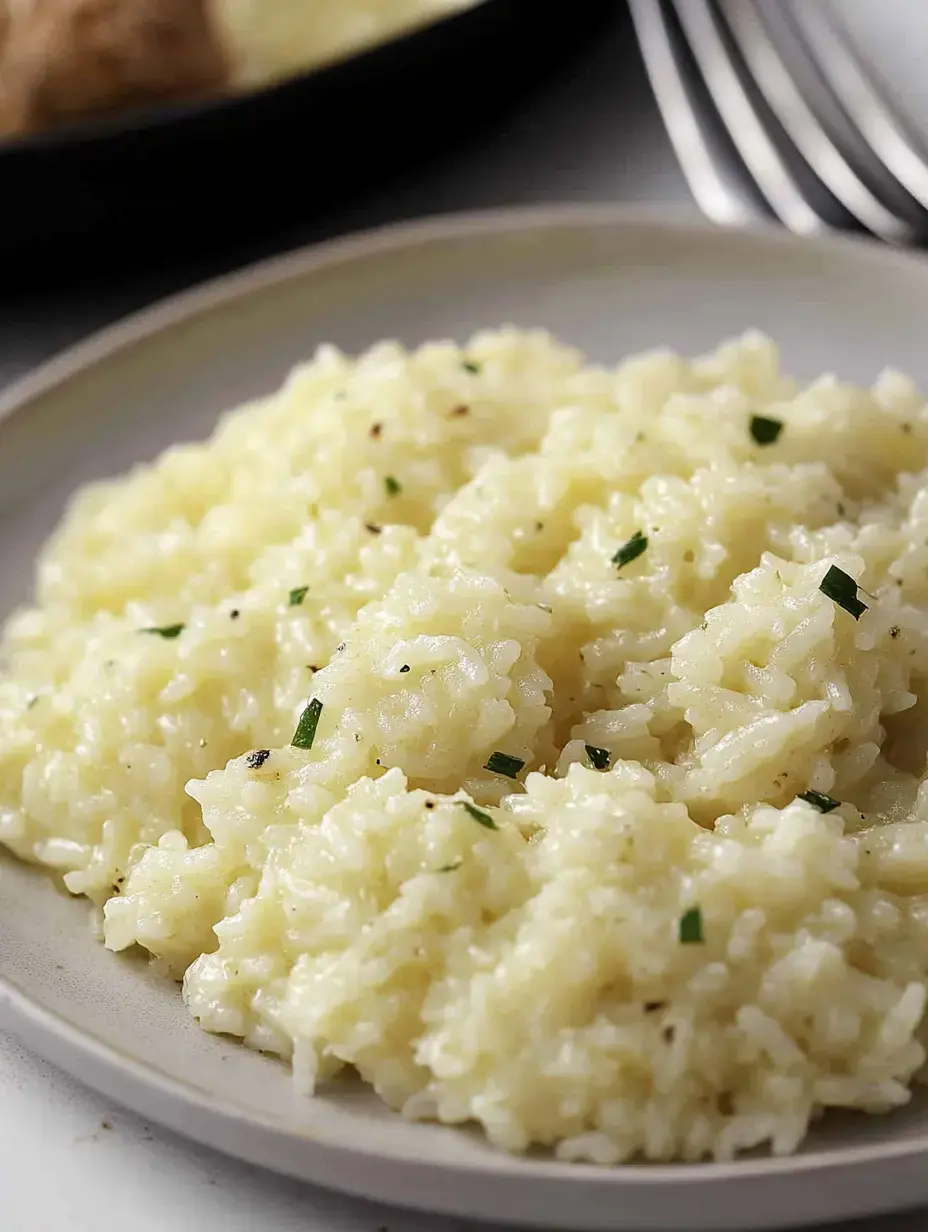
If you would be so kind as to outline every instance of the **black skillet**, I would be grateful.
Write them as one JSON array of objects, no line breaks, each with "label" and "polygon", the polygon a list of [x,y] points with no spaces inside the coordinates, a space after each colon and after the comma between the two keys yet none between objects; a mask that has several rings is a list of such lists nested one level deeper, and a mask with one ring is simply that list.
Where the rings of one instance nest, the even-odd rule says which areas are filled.
[{"label": "black skillet", "polygon": [[0,145],[0,272],[27,269],[42,277],[59,264],[92,267],[157,260],[159,254],[244,235],[259,235],[274,224],[307,217],[437,151],[486,121],[595,34],[620,0],[480,0],[473,7],[342,62],[253,93],[113,117]]}]

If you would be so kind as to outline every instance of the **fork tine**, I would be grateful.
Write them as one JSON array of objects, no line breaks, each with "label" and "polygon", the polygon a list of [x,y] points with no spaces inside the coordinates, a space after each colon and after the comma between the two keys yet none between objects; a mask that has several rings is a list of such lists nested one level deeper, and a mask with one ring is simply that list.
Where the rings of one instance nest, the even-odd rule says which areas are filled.
[{"label": "fork tine", "polygon": [[919,236],[907,222],[890,211],[872,192],[847,161],[822,125],[802,94],[769,33],[753,0],[717,0],[735,43],[767,104],[804,159],[833,194],[857,220],[882,239],[894,244],[913,243]]},{"label": "fork tine", "polygon": [[741,225],[770,216],[746,184],[745,174],[736,165],[737,158],[724,135],[713,130],[709,109],[697,95],[697,90],[661,0],[628,0],[641,52],[656,101],[685,178],[698,206],[711,220],[721,225]]},{"label": "fork tine", "polygon": [[739,154],[777,217],[791,230],[800,234],[820,234],[832,228],[809,203],[761,121],[732,61],[707,0],[673,0],[675,10],[707,88]]},{"label": "fork tine", "polygon": [[794,17],[804,29],[810,43],[815,49],[823,72],[839,100],[882,163],[922,207],[928,210],[928,158],[908,132],[901,118],[864,68],[848,41],[833,22],[816,4],[795,5]]}]

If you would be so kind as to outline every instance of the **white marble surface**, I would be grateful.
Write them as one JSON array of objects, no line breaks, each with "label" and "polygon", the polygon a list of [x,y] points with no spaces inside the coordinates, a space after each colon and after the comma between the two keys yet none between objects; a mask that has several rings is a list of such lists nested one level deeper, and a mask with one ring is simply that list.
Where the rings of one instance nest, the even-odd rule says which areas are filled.
[{"label": "white marble surface", "polygon": [[[465,1232],[473,1226],[459,1221],[387,1210],[306,1187],[223,1158],[163,1131],[108,1103],[32,1056],[14,1041],[0,1037],[0,1232],[252,1232]],[[629,41],[628,27],[621,24],[587,59],[503,125],[493,137],[381,198],[368,200],[340,218],[273,239],[267,250],[319,238],[323,234],[434,212],[538,201],[566,200],[689,201]],[[188,265],[125,281],[4,303],[0,285],[0,383],[9,380],[68,343],[131,309],[219,270],[207,262],[197,269]],[[914,1213],[856,1225],[859,1232],[923,1232],[927,1216]],[[226,254],[222,263],[228,267],[261,254],[252,251]]]}]

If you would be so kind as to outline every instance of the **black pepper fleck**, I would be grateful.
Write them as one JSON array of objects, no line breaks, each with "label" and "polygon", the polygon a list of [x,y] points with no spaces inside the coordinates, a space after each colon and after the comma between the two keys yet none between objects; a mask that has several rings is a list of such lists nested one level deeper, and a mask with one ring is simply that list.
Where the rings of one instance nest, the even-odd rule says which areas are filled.
[{"label": "black pepper fleck", "polygon": [[901,630],[899,626],[893,626],[890,630],[890,635],[892,639],[896,639],[900,636]]},{"label": "black pepper fleck", "polygon": [[400,673],[403,674],[407,673],[411,670],[410,665],[404,664],[400,669]]},{"label": "black pepper fleck", "polygon": [[370,427],[369,434],[371,438],[378,438],[382,434],[383,426],[381,422],[376,422]]},{"label": "black pepper fleck", "polygon": [[373,523],[365,523],[365,526],[368,532],[374,535],[378,535],[382,532],[382,528],[380,525]]},{"label": "black pepper fleck", "polygon": [[252,769],[258,769],[263,766],[270,756],[270,750],[264,749],[252,751],[246,759],[247,766]]},{"label": "black pepper fleck", "polygon": [[230,613],[230,617],[233,621],[240,617],[240,609],[233,609]]}]

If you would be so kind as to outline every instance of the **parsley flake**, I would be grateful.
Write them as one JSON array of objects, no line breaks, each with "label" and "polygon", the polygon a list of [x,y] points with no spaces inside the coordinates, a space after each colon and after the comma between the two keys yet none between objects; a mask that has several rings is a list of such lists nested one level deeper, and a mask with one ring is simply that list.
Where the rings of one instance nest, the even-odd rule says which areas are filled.
[{"label": "parsley flake", "polygon": [[317,699],[311,699],[301,715],[295,734],[291,741],[292,747],[308,750],[312,748],[323,707],[323,703]]},{"label": "parsley flake", "polygon": [[399,481],[393,475],[387,475],[384,480],[385,490],[389,496],[398,496],[402,491],[402,487]]},{"label": "parsley flake", "polygon": [[525,760],[496,751],[490,755],[484,769],[515,780],[525,764]]},{"label": "parsley flake", "polygon": [[586,753],[593,768],[600,771],[608,770],[611,758],[611,753],[607,750],[586,744],[585,749]]},{"label": "parsley flake", "polygon": [[868,605],[862,602],[858,596],[858,584],[852,577],[837,566],[831,565],[819,585],[819,590],[828,598],[832,600],[856,620],[868,609]]},{"label": "parsley flake", "polygon": [[703,925],[701,909],[699,906],[694,906],[684,913],[679,919],[679,940],[681,944],[699,944],[704,943]]},{"label": "parsley flake", "polygon": [[182,623],[172,625],[156,627],[143,628],[140,632],[147,634],[156,635],[168,640],[172,640],[177,638],[184,630],[186,626]]},{"label": "parsley flake", "polygon": [[476,821],[485,828],[492,830],[498,830],[499,828],[490,814],[480,809],[469,801],[463,800],[456,802]]},{"label": "parsley flake", "polygon": [[612,563],[620,569],[635,560],[647,550],[649,541],[640,529],[616,552],[612,559]]},{"label": "parsley flake", "polygon": [[309,585],[292,588],[289,593],[289,606],[301,606],[309,590]]},{"label": "parsley flake", "polygon": [[750,434],[758,445],[765,446],[775,443],[783,430],[784,424],[780,420],[754,415],[750,421]]},{"label": "parsley flake", "polygon": [[798,798],[818,809],[823,814],[829,813],[840,806],[841,802],[825,794],[810,790],[799,794]]}]

